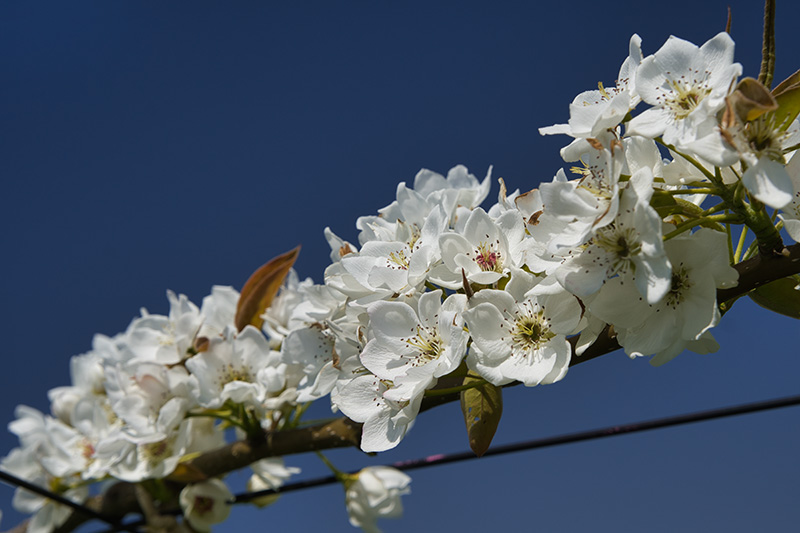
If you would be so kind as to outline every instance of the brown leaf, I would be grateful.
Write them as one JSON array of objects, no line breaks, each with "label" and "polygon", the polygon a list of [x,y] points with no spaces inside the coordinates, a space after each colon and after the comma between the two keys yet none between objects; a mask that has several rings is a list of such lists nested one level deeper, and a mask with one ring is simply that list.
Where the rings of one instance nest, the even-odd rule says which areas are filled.
[{"label": "brown leaf", "polygon": [[474,292],[471,287],[468,280],[464,269],[462,267],[461,271],[462,275],[462,285],[468,300],[472,298]]},{"label": "brown leaf", "polygon": [[[748,122],[754,120],[763,114],[777,109],[778,105],[774,97],[764,85],[754,78],[745,78],[740,81],[735,90],[727,98],[728,109],[726,110],[726,114],[733,113],[740,123]],[[724,123],[731,122],[732,117],[726,117]]]},{"label": "brown leaf", "polygon": [[300,245],[292,250],[274,258],[254,272],[247,281],[242,289],[236,311],[235,324],[239,332],[248,325],[252,325],[260,329],[263,323],[261,316],[270,305],[294,263],[300,251]]}]

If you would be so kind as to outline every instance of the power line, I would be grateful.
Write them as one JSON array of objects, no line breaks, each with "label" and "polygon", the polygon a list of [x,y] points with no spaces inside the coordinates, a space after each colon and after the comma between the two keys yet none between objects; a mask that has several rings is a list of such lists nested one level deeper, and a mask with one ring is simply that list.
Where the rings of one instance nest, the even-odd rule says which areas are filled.
[{"label": "power line", "polygon": [[[770,400],[650,420],[624,425],[614,426],[494,447],[486,452],[483,457],[505,454],[515,452],[555,446],[656,429],[793,406],[800,405],[800,395]],[[15,477],[0,471],[0,476],[12,483],[64,504],[112,525],[111,529],[104,530],[100,533],[112,533],[120,531],[129,531],[135,533],[137,527],[146,525],[144,520],[135,521],[128,524],[121,524],[90,509]],[[279,489],[272,489],[236,494],[230,504],[246,503],[263,496],[280,494],[338,482],[334,475],[285,484]],[[478,459],[472,451],[452,454],[442,454],[393,463],[389,465],[400,470],[410,470],[469,460]],[[161,512],[166,515],[181,515],[180,508]]]},{"label": "power line", "polygon": [[0,470],[0,479],[10,484],[24,489],[71,508],[77,512],[105,522],[110,525],[115,527],[117,531],[128,531],[131,533],[138,533],[138,529],[130,529],[129,526],[121,524],[119,520],[109,517],[90,508],[22,479],[15,476],[5,471]]},{"label": "power line", "polygon": [[[710,410],[616,426],[527,441],[490,448],[483,456],[484,457],[554,446],[596,439],[709,420],[791,406],[800,405],[800,395]],[[410,470],[468,460],[479,459],[472,451],[452,454],[443,454],[393,463],[389,465],[400,470]],[[269,489],[235,495],[235,499],[232,503],[244,503],[262,496],[277,494],[333,483],[337,481],[333,475],[287,484],[278,489]]]}]

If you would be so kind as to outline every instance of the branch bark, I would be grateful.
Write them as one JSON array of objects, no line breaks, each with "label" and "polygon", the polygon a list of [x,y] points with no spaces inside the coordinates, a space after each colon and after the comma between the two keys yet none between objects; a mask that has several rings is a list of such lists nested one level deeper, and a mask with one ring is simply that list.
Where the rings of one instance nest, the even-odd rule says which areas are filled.
[{"label": "branch bark", "polygon": [[[268,432],[257,440],[244,440],[235,442],[197,457],[185,463],[190,471],[199,472],[206,477],[216,477],[247,466],[261,459],[327,449],[346,447],[358,447],[360,442],[361,424],[342,418],[334,421],[307,428],[276,432]],[[800,272],[800,243],[782,249],[782,253],[756,257],[735,265],[740,277],[736,288],[717,290],[717,299],[719,303],[729,302],[744,295],[762,285]],[[104,495],[91,498],[85,505],[112,519],[121,520],[126,514],[142,512],[136,497],[134,484],[121,482],[112,486]],[[620,348],[612,331],[606,327],[595,343],[580,356],[573,356],[570,366],[577,365],[614,351]],[[75,511],[56,532],[61,533],[72,531],[91,518]],[[458,400],[458,392],[451,395],[428,397],[423,401],[422,410],[427,410],[436,406]],[[26,521],[9,531],[26,532]],[[184,484],[174,482],[176,494]],[[572,343],[574,353],[575,339]]]}]

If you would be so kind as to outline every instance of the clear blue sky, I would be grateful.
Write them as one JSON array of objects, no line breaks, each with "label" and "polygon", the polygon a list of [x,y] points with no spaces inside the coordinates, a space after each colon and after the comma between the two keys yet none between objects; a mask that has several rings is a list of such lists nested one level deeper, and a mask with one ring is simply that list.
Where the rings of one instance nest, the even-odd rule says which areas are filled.
[{"label": "clear blue sky", "polygon": [[[398,181],[410,181],[422,166],[441,172],[460,162],[482,177],[489,165],[512,188],[532,189],[564,166],[557,153],[567,138],[540,138],[537,128],[568,120],[568,104],[578,92],[614,82],[632,32],[641,35],[645,54],[654,53],[671,33],[700,44],[724,28],[727,4],[733,8],[733,37],[746,75],[758,75],[762,6],[755,0],[693,2],[692,6],[624,0],[617,2],[367,2],[46,2],[8,1],[0,3],[0,99],[2,180],[0,290],[4,370],[0,375],[0,422],[11,421],[17,403],[48,409],[47,390],[67,383],[69,357],[89,350],[92,334],[121,332],[142,306],[157,314],[167,312],[166,289],[184,293],[197,302],[216,284],[240,285],[264,261],[302,242],[298,272],[321,283],[329,252],[321,231],[326,226],[355,241],[355,219],[391,202]],[[384,531],[706,531],[788,531],[800,524],[797,496],[800,485],[800,410],[791,409],[415,471],[403,521],[383,521]],[[798,324],[741,300],[714,332],[723,349],[712,356],[685,354],[659,369],[616,353],[573,369],[559,385],[508,389],[497,444],[799,393]],[[349,531],[341,489],[333,486],[287,495],[269,509],[235,508],[229,521],[214,531]],[[344,469],[467,448],[459,407],[453,403],[425,414],[398,449],[374,458],[350,449],[329,454]],[[800,5],[783,0],[778,5],[777,80],[800,68]],[[304,478],[327,474],[315,456],[299,456],[286,462],[304,467]],[[0,488],[3,529],[17,523],[9,488]],[[17,445],[13,435],[0,431],[0,455]]]}]

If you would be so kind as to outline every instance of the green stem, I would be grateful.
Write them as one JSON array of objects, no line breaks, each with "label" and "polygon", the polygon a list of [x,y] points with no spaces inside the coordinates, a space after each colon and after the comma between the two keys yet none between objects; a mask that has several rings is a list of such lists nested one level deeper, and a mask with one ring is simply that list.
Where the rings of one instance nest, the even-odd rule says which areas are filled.
[{"label": "green stem", "polygon": [[755,235],[759,251],[763,256],[780,251],[783,247],[783,243],[779,233],[772,222],[763,205],[753,199],[752,206],[745,201],[746,191],[740,179],[735,186],[721,188],[719,195],[730,210],[740,218],[736,223],[741,223],[750,228]]},{"label": "green stem", "polygon": [[238,420],[228,415],[223,415],[211,413],[192,413],[190,412],[185,415],[186,418],[195,417],[208,417],[213,418],[229,423],[230,425],[238,427],[243,430],[247,432],[247,427]]},{"label": "green stem", "polygon": [[289,416],[286,425],[286,429],[291,429],[296,428],[300,424],[302,416],[305,412],[310,406],[312,402],[306,402],[295,407]]},{"label": "green stem", "polygon": [[754,240],[750,245],[743,255],[742,257],[742,261],[748,260],[754,256],[758,250],[758,241]]},{"label": "green stem", "polygon": [[734,258],[734,253],[732,241],[732,232],[730,223],[725,225],[726,230],[727,240],[726,238],[728,249],[729,257],[729,261],[732,265],[736,262]]},{"label": "green stem", "polygon": [[743,214],[745,215],[744,224],[750,228],[755,235],[758,245],[759,252],[763,255],[779,252],[783,247],[782,239],[779,233],[766,210],[762,205],[755,209],[751,205],[744,204]]},{"label": "green stem", "polygon": [[733,256],[733,265],[739,262],[744,246],[745,242],[745,238],[747,233],[747,226],[744,226],[740,235],[736,250]]},{"label": "green stem", "polygon": [[682,195],[705,194],[711,194],[716,195],[720,191],[716,188],[704,187],[706,188],[675,189],[677,190],[662,190],[663,193],[670,195]]},{"label": "green stem", "polygon": [[337,479],[338,480],[343,483],[346,483],[352,476],[343,472],[337,468],[329,461],[327,457],[317,450],[315,453],[332,472]]},{"label": "green stem", "polygon": [[[706,216],[714,214],[727,209],[725,202],[720,203],[715,205],[705,210],[701,216]],[[729,213],[727,213],[728,215],[735,216]]]},{"label": "green stem", "polygon": [[739,215],[725,213],[720,215],[705,216],[678,224],[675,230],[663,236],[665,241],[675,237],[697,226],[710,222],[725,223],[723,222],[741,223],[742,219]]}]

